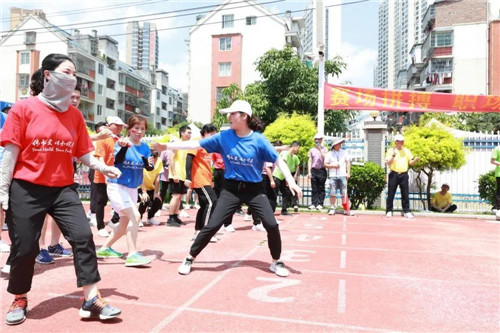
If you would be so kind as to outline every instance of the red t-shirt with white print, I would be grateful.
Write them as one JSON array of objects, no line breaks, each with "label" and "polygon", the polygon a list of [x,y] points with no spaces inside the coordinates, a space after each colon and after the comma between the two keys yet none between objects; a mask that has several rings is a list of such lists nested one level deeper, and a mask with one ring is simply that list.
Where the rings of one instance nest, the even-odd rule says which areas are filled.
[{"label": "red t-shirt with white print", "polygon": [[71,105],[66,112],[59,112],[50,108],[44,104],[36,97],[31,97],[15,103],[11,110],[0,136],[0,145],[13,144],[20,148],[18,159],[14,171],[13,178],[44,186],[55,187],[69,186],[74,183],[72,157],[78,158],[94,150],[91,140],[87,132],[84,120],[80,111]]}]

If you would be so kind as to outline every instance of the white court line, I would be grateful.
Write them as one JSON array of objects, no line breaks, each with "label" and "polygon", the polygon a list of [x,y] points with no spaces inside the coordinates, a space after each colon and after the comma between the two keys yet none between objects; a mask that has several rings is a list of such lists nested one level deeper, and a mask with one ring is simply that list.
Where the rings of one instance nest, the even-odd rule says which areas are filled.
[{"label": "white court line", "polygon": [[390,249],[380,248],[349,247],[343,246],[316,245],[306,244],[287,244],[286,246],[287,248],[302,247],[324,248],[329,249],[341,249],[352,250],[373,251],[392,252],[415,253],[424,254],[443,255],[450,256],[467,257],[471,257],[490,258],[494,255],[483,255],[471,254],[447,253],[433,251],[419,250]]},{"label": "white court line", "polygon": [[341,245],[345,246],[346,244],[346,235],[344,232],[342,235]]},{"label": "white court line", "polygon": [[346,218],[344,215],[343,222],[342,231],[345,232],[346,232]]},{"label": "white court line", "polygon": [[175,310],[174,312],[164,319],[151,330],[151,332],[159,332],[163,329],[192,304],[198,300],[202,296],[210,289],[214,286],[221,280],[234,268],[238,266],[260,248],[258,245],[249,252],[240,260],[236,262],[228,269],[224,270],[225,271],[214,279],[187,301]]},{"label": "white court line", "polygon": [[[347,329],[357,331],[388,332],[395,332],[392,330],[362,326],[348,325],[324,322],[311,321],[278,317],[259,315],[255,315],[235,312],[231,312],[188,307],[183,310],[190,312],[210,314],[240,318],[266,320],[268,321],[315,326],[333,328]],[[160,308],[169,310],[179,308],[176,306],[153,303],[139,302],[137,301],[113,299],[113,304],[124,304],[142,307]],[[60,294],[48,293],[49,296],[54,297],[61,297],[75,299],[80,299],[80,296]]]},{"label": "white court line", "polygon": [[340,267],[341,269],[345,269],[346,267],[346,252],[343,250],[341,250],[340,255]]},{"label": "white court line", "polygon": [[436,279],[424,278],[405,276],[379,275],[375,274],[356,273],[352,273],[341,271],[327,271],[304,269],[299,270],[303,273],[329,274],[334,275],[342,275],[359,277],[374,278],[386,279],[403,280],[420,281],[442,283],[446,283],[462,285],[480,286],[489,287],[493,287],[498,288],[498,284],[494,284],[473,282],[458,280],[457,281]]},{"label": "white court line", "polygon": [[337,312],[340,314],[344,314],[346,311],[346,281],[342,279],[339,280],[338,297]]}]

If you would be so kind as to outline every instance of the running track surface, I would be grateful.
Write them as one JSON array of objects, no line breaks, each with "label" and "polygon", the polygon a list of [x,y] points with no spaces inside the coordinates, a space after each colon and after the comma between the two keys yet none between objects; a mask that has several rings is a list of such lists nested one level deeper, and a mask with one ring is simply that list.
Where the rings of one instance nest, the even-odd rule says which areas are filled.
[{"label": "running track surface", "polygon": [[[103,323],[96,320],[81,320],[78,315],[82,293],[76,286],[72,259],[57,259],[54,265],[36,265],[33,287],[30,293],[28,318],[22,325],[11,327],[4,325],[5,314],[13,298],[6,292],[7,282],[4,275],[0,280],[1,288],[0,331],[17,332],[229,332],[339,332],[355,332],[416,331],[421,332],[500,331],[500,264],[500,224],[479,220],[421,217],[411,220],[395,217],[388,219],[382,216],[362,215],[351,217],[304,213],[286,217],[278,216],[283,244],[282,257],[292,273],[288,278],[280,278],[268,271],[270,257],[265,233],[251,230],[251,224],[238,215],[234,219],[235,233],[219,233],[220,243],[210,244],[199,256],[189,277],[177,274],[178,264],[188,252],[194,227],[195,210],[189,210],[191,217],[186,219],[187,227],[171,228],[164,225],[140,228],[138,247],[144,254],[156,258],[148,268],[125,268],[123,260],[99,260],[101,295],[123,311],[120,318]],[[126,252],[125,238],[115,245],[116,250]],[[103,243],[93,228],[97,248]],[[167,213],[163,211],[159,221],[165,222]],[[7,255],[2,253],[0,265],[5,263]],[[9,239],[5,230],[1,236]]]}]

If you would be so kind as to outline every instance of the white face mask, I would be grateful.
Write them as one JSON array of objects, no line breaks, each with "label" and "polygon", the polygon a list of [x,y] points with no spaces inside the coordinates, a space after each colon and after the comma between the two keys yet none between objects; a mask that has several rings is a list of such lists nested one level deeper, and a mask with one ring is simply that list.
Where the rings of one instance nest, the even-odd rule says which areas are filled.
[{"label": "white face mask", "polygon": [[71,96],[76,86],[77,81],[74,76],[59,72],[50,71],[50,80],[45,79],[44,84],[44,88],[42,92],[38,95],[39,99],[47,105],[55,109],[60,112],[66,112],[71,102]]}]

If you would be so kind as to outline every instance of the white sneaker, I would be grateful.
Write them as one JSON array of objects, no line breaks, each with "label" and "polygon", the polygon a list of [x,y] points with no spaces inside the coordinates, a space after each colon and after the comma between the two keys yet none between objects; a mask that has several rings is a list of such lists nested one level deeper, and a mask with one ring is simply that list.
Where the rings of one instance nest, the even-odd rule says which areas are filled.
[{"label": "white sneaker", "polygon": [[317,208],[313,205],[311,205],[307,208],[310,210],[313,210]]},{"label": "white sneaker", "polygon": [[97,223],[96,218],[94,213],[93,215],[90,219],[89,223],[91,227],[97,227]]},{"label": "white sneaker", "polygon": [[92,215],[91,211],[89,210],[86,215],[87,218],[90,219]]},{"label": "white sneaker", "polygon": [[393,215],[392,211],[390,211],[386,213],[386,217],[389,218],[391,218]]},{"label": "white sneaker", "polygon": [[496,218],[496,220],[500,220],[500,210],[497,210],[495,214]]},{"label": "white sneaker", "polygon": [[279,260],[275,262],[272,262],[269,268],[270,271],[281,277],[287,277],[289,274],[289,270],[285,267],[284,263],[280,260]]},{"label": "white sneaker", "polygon": [[179,214],[179,217],[182,218],[188,218],[191,216],[186,212],[184,211],[186,210],[181,210]]},{"label": "white sneaker", "polygon": [[159,211],[153,216],[157,217],[161,217],[161,210],[157,210]]},{"label": "white sneaker", "polygon": [[330,208],[328,212],[328,215],[335,215],[335,208]]},{"label": "white sneaker", "polygon": [[187,275],[190,273],[192,264],[193,264],[194,259],[192,258],[186,257],[181,264],[178,269],[178,273],[182,275]]},{"label": "white sneaker", "polygon": [[252,230],[255,231],[266,231],[265,228],[264,228],[262,223],[258,223],[260,224],[254,225],[252,226]]},{"label": "white sneaker", "polygon": [[7,264],[1,269],[2,274],[3,273],[6,274],[10,274],[10,270],[11,266]]},{"label": "white sneaker", "polygon": [[299,208],[298,206],[294,206],[294,212],[298,212]]},{"label": "white sneaker", "polygon": [[226,232],[235,232],[235,230],[233,226],[232,225],[231,223],[230,226],[229,224],[226,228],[225,226],[224,229]]},{"label": "white sneaker", "polygon": [[217,243],[218,241],[218,239],[214,236],[210,239],[210,243]]},{"label": "white sneaker", "polygon": [[343,214],[347,216],[355,216],[355,213],[349,210],[350,211],[346,211],[344,210]]},{"label": "white sneaker", "polygon": [[200,209],[200,205],[196,203],[193,205],[193,208],[198,209]]},{"label": "white sneaker", "polygon": [[0,252],[10,252],[10,245],[9,245],[2,240],[0,240]]},{"label": "white sneaker", "polygon": [[160,225],[160,222],[156,220],[153,218],[147,220],[148,223],[156,226]]},{"label": "white sneaker", "polygon": [[144,227],[144,224],[141,219],[138,224],[139,227]]},{"label": "white sneaker", "polygon": [[404,213],[404,217],[409,219],[413,219],[414,217],[414,215],[410,212],[406,212],[408,213]]},{"label": "white sneaker", "polygon": [[318,205],[317,207],[316,205],[316,209],[321,211],[323,208],[323,206],[322,205]]},{"label": "white sneaker", "polygon": [[248,214],[245,214],[244,219],[244,221],[252,221],[252,216]]},{"label": "white sneaker", "polygon": [[104,228],[99,230],[98,231],[98,236],[104,238],[110,237],[109,236],[109,232]]}]

